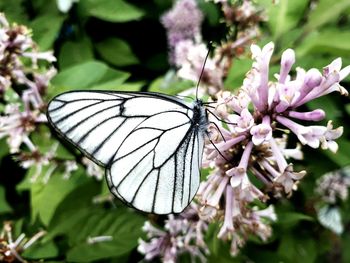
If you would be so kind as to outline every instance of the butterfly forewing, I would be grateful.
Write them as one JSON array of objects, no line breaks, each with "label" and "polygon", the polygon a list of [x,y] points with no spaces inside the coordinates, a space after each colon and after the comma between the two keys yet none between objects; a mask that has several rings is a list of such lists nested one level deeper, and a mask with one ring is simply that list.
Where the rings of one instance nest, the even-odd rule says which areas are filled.
[{"label": "butterfly forewing", "polygon": [[128,204],[142,211],[160,214],[177,213],[182,211],[194,197],[199,185],[201,157],[203,150],[204,133],[194,115],[203,115],[203,111],[199,111],[192,105],[188,105],[175,97],[154,93],[112,92],[107,91],[75,91],[62,94],[54,98],[48,106],[48,119],[55,129],[65,138],[94,161],[106,167],[106,176],[111,192]]}]

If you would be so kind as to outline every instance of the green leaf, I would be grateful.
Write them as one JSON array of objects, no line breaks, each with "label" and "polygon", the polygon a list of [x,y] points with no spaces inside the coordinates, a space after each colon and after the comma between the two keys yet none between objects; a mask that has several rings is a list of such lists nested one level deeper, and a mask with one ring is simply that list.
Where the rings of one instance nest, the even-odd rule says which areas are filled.
[{"label": "green leaf", "polygon": [[103,63],[96,61],[88,61],[68,68],[63,70],[52,79],[52,84],[59,87],[68,87],[71,89],[82,89],[91,87],[93,84],[98,82],[106,73],[109,67]]},{"label": "green leaf", "polygon": [[[74,246],[67,252],[67,261],[89,261],[102,259],[112,257],[118,257],[130,251],[136,247],[138,238],[143,234],[141,229],[145,218],[125,208],[112,211],[105,211],[102,209],[98,209],[89,213],[86,218],[82,218],[80,222],[78,222],[80,229],[69,233],[70,242]],[[108,237],[107,241],[97,242],[88,242],[95,237],[99,237],[101,236]]]},{"label": "green leaf", "polygon": [[175,73],[176,72],[171,70],[167,72],[167,73],[164,77],[160,77],[154,80],[150,85],[147,91],[164,93],[173,95],[177,94],[194,86],[193,82],[188,80],[186,80],[178,79]]},{"label": "green leaf", "polygon": [[225,80],[224,85],[225,89],[232,90],[234,90],[242,86],[246,73],[248,72],[251,67],[253,62],[250,58],[245,58],[247,59],[234,59],[230,68],[226,79]]},{"label": "green leaf", "polygon": [[343,260],[343,262],[350,262],[350,248],[349,250],[350,244],[350,235],[346,234],[348,235],[344,235],[344,236],[341,241],[342,241],[341,245]]},{"label": "green leaf", "polygon": [[306,55],[311,55],[317,53],[324,53],[331,54],[337,56],[347,56],[350,52],[350,32],[333,28],[332,29],[328,29],[321,32],[316,32],[308,36],[310,37],[305,38],[302,44],[297,47],[296,52],[298,57],[302,58]]},{"label": "green leaf", "polygon": [[5,191],[4,187],[0,185],[0,214],[5,213],[12,212],[12,209],[7,202],[5,196]]},{"label": "green leaf", "polygon": [[340,167],[341,167],[345,166],[349,164],[349,157],[350,145],[350,141],[346,138],[342,137],[336,140],[339,146],[338,150],[335,154],[329,150],[323,151],[324,154],[330,159],[334,162]]},{"label": "green leaf", "polygon": [[28,16],[26,12],[25,7],[22,2],[22,0],[12,0],[10,1],[0,1],[0,9],[2,13],[6,14],[6,16],[7,20],[11,23],[15,22],[19,24],[24,24],[28,23]]},{"label": "green leaf", "polygon": [[[57,208],[48,228],[48,234],[43,238],[42,242],[46,242],[59,235],[67,236],[69,249],[67,256],[67,261],[89,261],[111,257],[116,257],[126,253],[135,248],[137,244],[137,240],[142,234],[141,228],[145,219],[139,214],[134,211],[124,207],[111,210],[107,210],[92,203],[93,197],[100,193],[100,185],[90,181],[77,187],[74,191],[67,195]],[[108,240],[103,242],[88,242],[93,238],[100,236],[112,236],[112,240]]]},{"label": "green leaf", "polygon": [[44,15],[40,16],[31,22],[30,26],[33,30],[33,39],[37,42],[40,47],[41,50],[46,50],[51,49],[53,48],[53,44],[58,35],[62,24],[65,18],[63,15],[57,14],[49,14],[45,13]]},{"label": "green leaf", "polygon": [[261,4],[267,8],[268,22],[270,28],[273,34],[274,39],[277,39],[290,30],[295,27],[303,16],[304,12],[308,5],[308,1],[302,0],[284,0],[278,1],[278,4],[273,3],[273,1],[265,0]]},{"label": "green leaf", "polygon": [[[31,197],[32,219],[33,222],[37,216],[39,216],[44,225],[48,225],[52,218],[54,214],[57,207],[60,203],[70,192],[74,191],[77,186],[82,184],[88,180],[87,176],[82,172],[78,170],[77,172],[72,173],[70,179],[64,179],[61,173],[56,172],[58,168],[56,169],[49,179],[48,183],[44,183],[40,180],[38,180],[32,184],[31,189]],[[51,168],[50,166],[47,170]],[[27,176],[31,176],[30,174]]]},{"label": "green leaf", "polygon": [[23,252],[22,256],[27,259],[38,259],[53,258],[58,256],[59,254],[58,248],[56,246],[54,242],[50,241],[45,243],[41,242],[37,242],[35,243]]},{"label": "green leaf", "polygon": [[[334,120],[342,116],[342,114],[341,110],[332,96],[324,96],[319,98],[318,98],[307,103],[309,104],[307,104],[312,110],[317,109],[321,109],[325,110],[327,117],[327,119],[331,119]],[[338,94],[337,94],[338,96],[340,95]]]},{"label": "green leaf", "polygon": [[92,201],[93,197],[100,193],[100,183],[90,180],[76,187],[74,191],[71,191],[57,207],[48,228],[48,234],[45,236],[43,241],[49,240],[53,238],[57,235],[67,234],[76,227],[76,223],[90,213],[92,208],[94,208]]},{"label": "green leaf", "polygon": [[140,91],[141,89],[145,84],[144,82],[127,82],[125,83],[124,83],[115,87],[114,88],[119,91]]},{"label": "green leaf", "polygon": [[[301,239],[301,238],[290,236],[292,235],[284,234],[281,243],[278,249],[278,253],[281,257],[286,259],[288,263],[289,262],[293,262],[314,263],[317,255],[317,249],[316,240],[306,237]],[[284,259],[279,262],[285,261]]]},{"label": "green leaf", "polygon": [[346,111],[349,116],[350,114],[350,103],[347,103],[345,106]]},{"label": "green leaf", "polygon": [[316,6],[316,8],[310,12],[308,22],[305,27],[304,26],[305,31],[310,32],[323,25],[332,21],[338,20],[340,16],[346,9],[350,7],[350,1],[348,0],[342,0],[334,1],[330,2],[329,0],[320,0]]},{"label": "green leaf", "polygon": [[121,0],[83,0],[79,4],[89,15],[111,22],[126,22],[134,20],[138,20],[144,16],[144,12],[135,6]]},{"label": "green leaf", "polygon": [[120,90],[119,86],[120,87],[124,84],[125,80],[129,78],[130,74],[123,71],[113,69],[109,68],[108,70],[101,80],[96,84],[91,87],[91,89],[96,90]]},{"label": "green leaf", "polygon": [[198,5],[204,14],[210,25],[213,26],[218,25],[220,22],[220,12],[217,4],[203,0],[199,0],[201,1],[198,1]]},{"label": "green leaf", "polygon": [[92,45],[89,39],[87,38],[83,38],[76,42],[70,41],[65,42],[62,46],[58,57],[58,60],[61,70],[73,65],[85,62],[86,61],[92,60],[94,56],[93,53]]},{"label": "green leaf", "polygon": [[306,220],[307,221],[314,221],[314,218],[304,214],[295,212],[290,212],[282,211],[284,212],[279,212],[277,215],[278,220],[277,220],[276,224],[285,225],[290,226],[295,224],[299,222],[300,221]]},{"label": "green leaf", "polygon": [[0,141],[0,162],[1,160],[1,159],[5,156],[9,154],[9,148],[5,138],[1,138]]},{"label": "green leaf", "polygon": [[113,65],[118,66],[125,66],[137,64],[140,63],[138,59],[133,53],[127,42],[121,39],[117,38],[109,38],[97,44],[96,43],[96,48],[101,57]]},{"label": "green leaf", "polygon": [[94,88],[97,89],[108,88],[115,87],[119,85],[125,81],[129,76],[129,74],[122,71],[115,70],[110,68],[105,64],[101,62],[95,61],[89,61],[76,65],[72,66],[63,70],[52,79],[52,84],[58,88],[54,90],[50,90],[53,94],[50,93],[51,96],[68,90],[79,89],[90,89]]}]

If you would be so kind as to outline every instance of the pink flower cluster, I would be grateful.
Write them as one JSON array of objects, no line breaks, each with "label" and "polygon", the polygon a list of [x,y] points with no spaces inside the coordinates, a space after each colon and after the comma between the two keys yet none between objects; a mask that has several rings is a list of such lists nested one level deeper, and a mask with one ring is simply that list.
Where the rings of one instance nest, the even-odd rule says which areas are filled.
[{"label": "pink flower cluster", "polygon": [[[299,160],[303,158],[302,145],[330,150],[335,153],[338,148],[336,141],[343,133],[343,127],[334,128],[331,120],[326,126],[309,124],[324,120],[326,113],[322,108],[304,112],[300,107],[310,101],[335,91],[347,96],[347,91],[338,83],[350,74],[350,66],[342,68],[341,58],[336,59],[321,72],[314,68],[307,71],[297,66],[295,76],[290,74],[295,61],[295,52],[289,48],[282,54],[279,72],[272,81],[269,77],[270,62],[274,49],[274,43],[269,43],[262,48],[253,44],[250,50],[254,61],[251,70],[247,73],[242,85],[236,94],[223,90],[223,82],[233,57],[236,48],[244,47],[258,34],[257,23],[264,19],[259,10],[248,1],[243,1],[243,6],[233,5],[225,1],[213,1],[220,2],[227,26],[236,24],[237,38],[215,48],[213,57],[208,57],[201,81],[200,94],[207,93],[214,99],[208,107],[211,124],[209,128],[210,138],[205,147],[203,166],[211,171],[206,179],[201,183],[195,201],[198,220],[204,224],[219,223],[220,227],[217,238],[231,242],[231,254],[235,256],[251,234],[265,241],[271,236],[270,222],[277,219],[273,206],[266,206],[262,209],[254,205],[255,201],[268,202],[269,196],[280,197],[284,195],[290,196],[306,173],[305,171],[294,171],[293,163],[289,159]],[[177,77],[197,82],[208,50],[198,36],[197,29],[176,43],[169,41],[172,51],[172,61],[177,67]],[[158,230],[157,234],[149,228],[144,229],[148,234],[149,242],[141,241],[141,251],[149,261],[158,255],[164,259],[170,258],[174,261],[179,253],[175,242],[164,242],[176,233],[176,238],[185,238],[187,228],[182,226],[182,232],[168,224],[165,230]],[[300,142],[293,148],[287,148],[288,139],[293,133]],[[176,13],[181,22],[181,12],[179,7],[184,0],[179,0],[170,14]],[[170,23],[165,24],[169,37],[177,27]],[[169,217],[169,221],[182,219],[180,215]],[[183,94],[193,94],[193,89]],[[196,27],[200,24],[197,19]]]},{"label": "pink flower cluster", "polygon": [[[40,69],[38,62],[39,60],[51,63],[56,60],[51,52],[38,52],[36,45],[32,40],[30,31],[24,26],[20,25],[10,25],[3,14],[0,14],[0,97],[5,100],[7,104],[0,119],[0,139],[6,137],[12,154],[19,151],[19,147],[24,143],[33,152],[36,148],[29,138],[29,134],[34,131],[35,127],[38,123],[46,122],[46,116],[43,114],[44,104],[42,97],[45,93],[50,80],[56,73],[56,69],[52,66],[48,69]],[[24,84],[25,89],[17,87]]]},{"label": "pink flower cluster", "polygon": [[205,254],[208,254],[208,249],[204,241],[203,233],[207,230],[208,226],[207,223],[198,218],[198,208],[195,204],[191,204],[184,212],[178,216],[170,215],[165,222],[164,231],[155,227],[148,221],[146,221],[142,229],[147,233],[147,237],[151,239],[149,243],[141,239],[139,241],[138,251],[145,255],[145,260],[152,260],[157,257],[161,257],[163,262],[171,263],[175,263],[180,255],[188,252],[192,259],[199,258],[201,262],[206,262]]},{"label": "pink flower cluster", "polygon": [[[36,44],[31,37],[31,33],[29,29],[22,25],[10,25],[3,14],[0,13],[0,99],[4,102],[5,106],[0,110],[0,139],[6,138],[10,153],[15,154],[22,167],[28,169],[33,167],[35,170],[31,179],[32,181],[36,181],[40,175],[42,180],[45,184],[50,178],[53,172],[62,165],[64,171],[63,177],[68,179],[72,172],[78,169],[76,161],[61,159],[56,156],[57,144],[54,144],[47,152],[41,152],[38,146],[33,143],[31,134],[37,132],[40,125],[47,122],[45,114],[46,107],[45,100],[45,96],[50,81],[56,73],[56,70],[52,64],[56,60],[51,51],[43,52],[39,52]],[[88,175],[94,176],[98,179],[102,178],[103,173],[102,169],[97,167],[92,161],[83,159],[82,163],[86,166]],[[48,138],[51,136],[47,134]]]}]

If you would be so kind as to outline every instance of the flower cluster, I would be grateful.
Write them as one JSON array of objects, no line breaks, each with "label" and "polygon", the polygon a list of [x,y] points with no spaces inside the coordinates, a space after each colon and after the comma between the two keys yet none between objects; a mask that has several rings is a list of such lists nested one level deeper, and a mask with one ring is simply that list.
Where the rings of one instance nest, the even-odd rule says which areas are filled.
[{"label": "flower cluster", "polygon": [[141,239],[139,241],[138,251],[145,255],[145,260],[152,260],[156,257],[162,257],[163,262],[171,263],[175,263],[180,255],[186,252],[189,253],[193,261],[197,257],[201,262],[205,262],[205,254],[208,254],[208,249],[205,243],[203,234],[207,229],[207,223],[198,218],[198,208],[194,203],[178,216],[170,215],[165,223],[165,230],[162,230],[155,227],[148,221],[145,222],[143,229],[147,234],[147,238],[152,239],[148,243]]},{"label": "flower cluster", "polygon": [[201,25],[203,18],[203,14],[198,8],[195,0],[180,0],[182,1],[177,1],[173,8],[162,16],[161,21],[164,26],[167,30],[169,47],[171,52],[170,57],[171,61],[177,65],[178,64],[175,58],[172,53],[177,47],[177,45],[183,41],[190,41],[194,43],[197,43],[201,42],[201,35],[200,31]]},{"label": "flower cluster", "polygon": [[[41,174],[43,182],[47,182],[55,170],[63,167],[63,177],[68,179],[72,172],[79,169],[75,160],[63,159],[57,157],[57,143],[45,152],[41,152],[38,146],[33,143],[31,135],[38,131],[40,125],[47,122],[45,114],[46,106],[45,101],[45,97],[49,83],[56,73],[56,69],[51,64],[56,60],[51,51],[43,52],[39,52],[36,44],[31,37],[31,31],[24,26],[15,24],[10,25],[3,14],[0,13],[0,99],[5,105],[0,111],[0,139],[6,138],[10,153],[15,154],[22,167],[28,169],[33,167],[35,170],[31,179],[34,183]],[[87,173],[101,180],[103,174],[102,169],[95,164],[88,160],[83,159],[82,164],[87,167]]]},{"label": "flower cluster", "polygon": [[[202,41],[202,37],[200,31],[200,26],[203,19],[203,15],[194,0],[178,0],[173,8],[164,15],[161,20],[163,26],[167,29],[168,43],[170,49],[169,60],[177,69],[177,76],[183,79],[189,80],[197,82],[201,75],[201,86],[205,92],[202,92],[214,97],[216,93],[222,90],[223,80],[227,75],[234,57],[241,55],[244,51],[245,46],[249,44],[252,39],[259,35],[258,24],[264,18],[259,10],[249,1],[244,1],[243,5],[232,5],[223,1],[222,7],[226,23],[231,28],[233,23],[237,26],[234,34],[231,32],[232,37],[229,38],[214,50],[214,55],[207,58],[208,50],[207,45]],[[203,69],[204,62],[206,58],[205,68]],[[230,13],[231,15],[225,14]]]},{"label": "flower cluster", "polygon": [[0,98],[6,102],[7,104],[0,119],[0,139],[6,137],[7,138],[11,153],[17,153],[20,146],[24,143],[31,152],[37,150],[29,138],[29,134],[34,131],[36,126],[41,123],[46,122],[46,116],[43,114],[44,104],[42,97],[45,92],[51,78],[55,75],[56,71],[52,65],[48,70],[41,70],[39,66],[39,61],[45,61],[51,63],[56,60],[51,52],[38,52],[36,46],[31,37],[30,32],[25,26],[19,25],[10,26],[4,15],[0,13]]},{"label": "flower cluster", "polygon": [[[198,202],[202,207],[200,216],[207,220],[221,220],[221,215],[224,214],[224,221],[218,237],[222,238],[228,236],[232,238],[231,253],[237,252],[237,243],[240,239],[234,235],[246,236],[247,232],[259,235],[264,240],[270,235],[269,231],[264,231],[262,235],[256,230],[249,229],[249,225],[257,226],[262,220],[253,223],[251,219],[245,217],[245,210],[251,202],[257,199],[265,202],[268,198],[267,193],[271,192],[274,196],[289,195],[296,189],[298,182],[306,175],[305,171],[295,172],[292,163],[288,163],[287,158],[302,159],[300,145],[293,149],[286,149],[287,133],[282,138],[278,134],[287,130],[295,134],[301,144],[317,148],[329,149],[335,152],[338,144],[334,141],[342,134],[342,126],[334,130],[331,121],[326,127],[317,125],[304,126],[294,120],[313,122],[325,119],[325,113],[321,108],[308,112],[300,112],[299,107],[309,101],[334,91],[346,94],[346,90],[339,85],[339,81],[350,73],[350,66],[341,70],[341,60],[337,59],[325,67],[322,75],[316,68],[306,71],[298,67],[296,77],[292,78],[289,74],[295,59],[294,53],[290,48],[282,54],[280,74],[276,75],[276,81],[269,81],[269,62],[274,48],[273,44],[269,43],[261,49],[257,45],[252,45],[251,50],[254,61],[252,68],[247,74],[238,95],[234,95],[229,92],[221,92],[215,105],[215,109],[211,110],[212,115],[220,117],[221,121],[216,118],[212,117],[211,138],[205,149],[204,166],[214,169],[206,181],[202,183],[198,192]],[[251,180],[252,175],[264,185],[263,189],[257,187]],[[275,220],[274,213],[270,210],[268,218]],[[234,226],[244,226],[242,231]],[[249,211],[248,215],[252,215],[253,211]]]},{"label": "flower cluster", "polygon": [[[208,59],[201,84],[208,87],[207,91],[214,99],[207,109],[210,117],[209,136],[204,152],[203,167],[211,170],[209,176],[201,183],[196,198],[198,220],[204,224],[219,223],[220,227],[217,238],[231,242],[231,254],[235,256],[251,234],[255,235],[265,242],[272,234],[269,222],[277,220],[273,206],[257,207],[257,200],[267,202],[270,197],[290,196],[306,173],[305,171],[295,171],[293,164],[289,159],[299,160],[303,158],[301,145],[307,145],[313,148],[329,149],[333,152],[337,151],[338,146],[335,140],[343,134],[343,127],[334,128],[331,120],[326,126],[309,124],[324,120],[326,115],[323,109],[316,109],[309,111],[303,111],[307,102],[336,91],[347,96],[347,91],[338,83],[350,74],[350,66],[342,68],[341,58],[336,59],[321,71],[315,69],[305,70],[297,66],[295,77],[290,74],[295,61],[295,53],[291,48],[282,53],[280,70],[273,81],[269,79],[270,62],[274,49],[274,43],[269,43],[262,48],[256,45],[251,45],[251,54],[254,61],[251,69],[246,75],[243,84],[236,94],[223,90],[222,82],[225,75],[225,61],[216,55]],[[201,67],[207,52],[204,44],[187,40],[178,42],[175,48],[175,62],[179,68],[177,76],[198,82]],[[164,240],[177,240],[173,237],[178,235],[177,228],[169,224],[164,230],[144,229],[149,235],[149,243],[142,242],[140,252],[146,254],[146,259],[150,260],[156,256],[175,259],[179,252],[176,242],[169,242]],[[289,138],[293,133],[299,141],[294,148],[287,148]],[[180,219],[182,215],[169,217],[169,221]],[[228,4],[224,0],[222,5]],[[182,233],[181,238],[187,236]],[[248,5],[248,1],[243,1]]]},{"label": "flower cluster", "polygon": [[39,239],[47,233],[45,231],[41,231],[36,234],[32,237],[29,240],[25,238],[25,234],[23,233],[18,236],[16,240],[13,239],[13,235],[12,226],[11,222],[5,222],[2,230],[0,233],[0,261],[5,263],[16,262],[27,262],[21,257],[21,253],[27,249],[31,246]]}]

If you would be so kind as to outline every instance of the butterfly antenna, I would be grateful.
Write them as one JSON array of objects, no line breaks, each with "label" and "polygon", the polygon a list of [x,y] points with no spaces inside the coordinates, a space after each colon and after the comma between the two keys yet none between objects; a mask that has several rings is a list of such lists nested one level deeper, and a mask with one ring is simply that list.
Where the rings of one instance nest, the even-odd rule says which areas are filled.
[{"label": "butterfly antenna", "polygon": [[217,130],[220,134],[224,142],[226,142],[226,141],[221,131],[218,126],[215,122],[209,122],[214,125]]},{"label": "butterfly antenna", "polygon": [[225,161],[229,163],[230,162],[221,152],[217,147],[215,144],[211,139],[207,133],[208,138],[210,142],[218,153]]},{"label": "butterfly antenna", "polygon": [[207,53],[202,67],[198,82],[197,81],[196,92],[196,99],[198,99],[198,91],[200,82],[203,76],[206,62],[212,49],[212,43],[210,40],[209,45],[208,51]]},{"label": "butterfly antenna", "polygon": [[227,124],[233,125],[237,125],[237,123],[229,122],[219,118],[219,117],[215,115],[217,114],[215,114],[210,110],[207,108],[205,109],[211,114],[212,114],[213,117],[219,121]]}]

